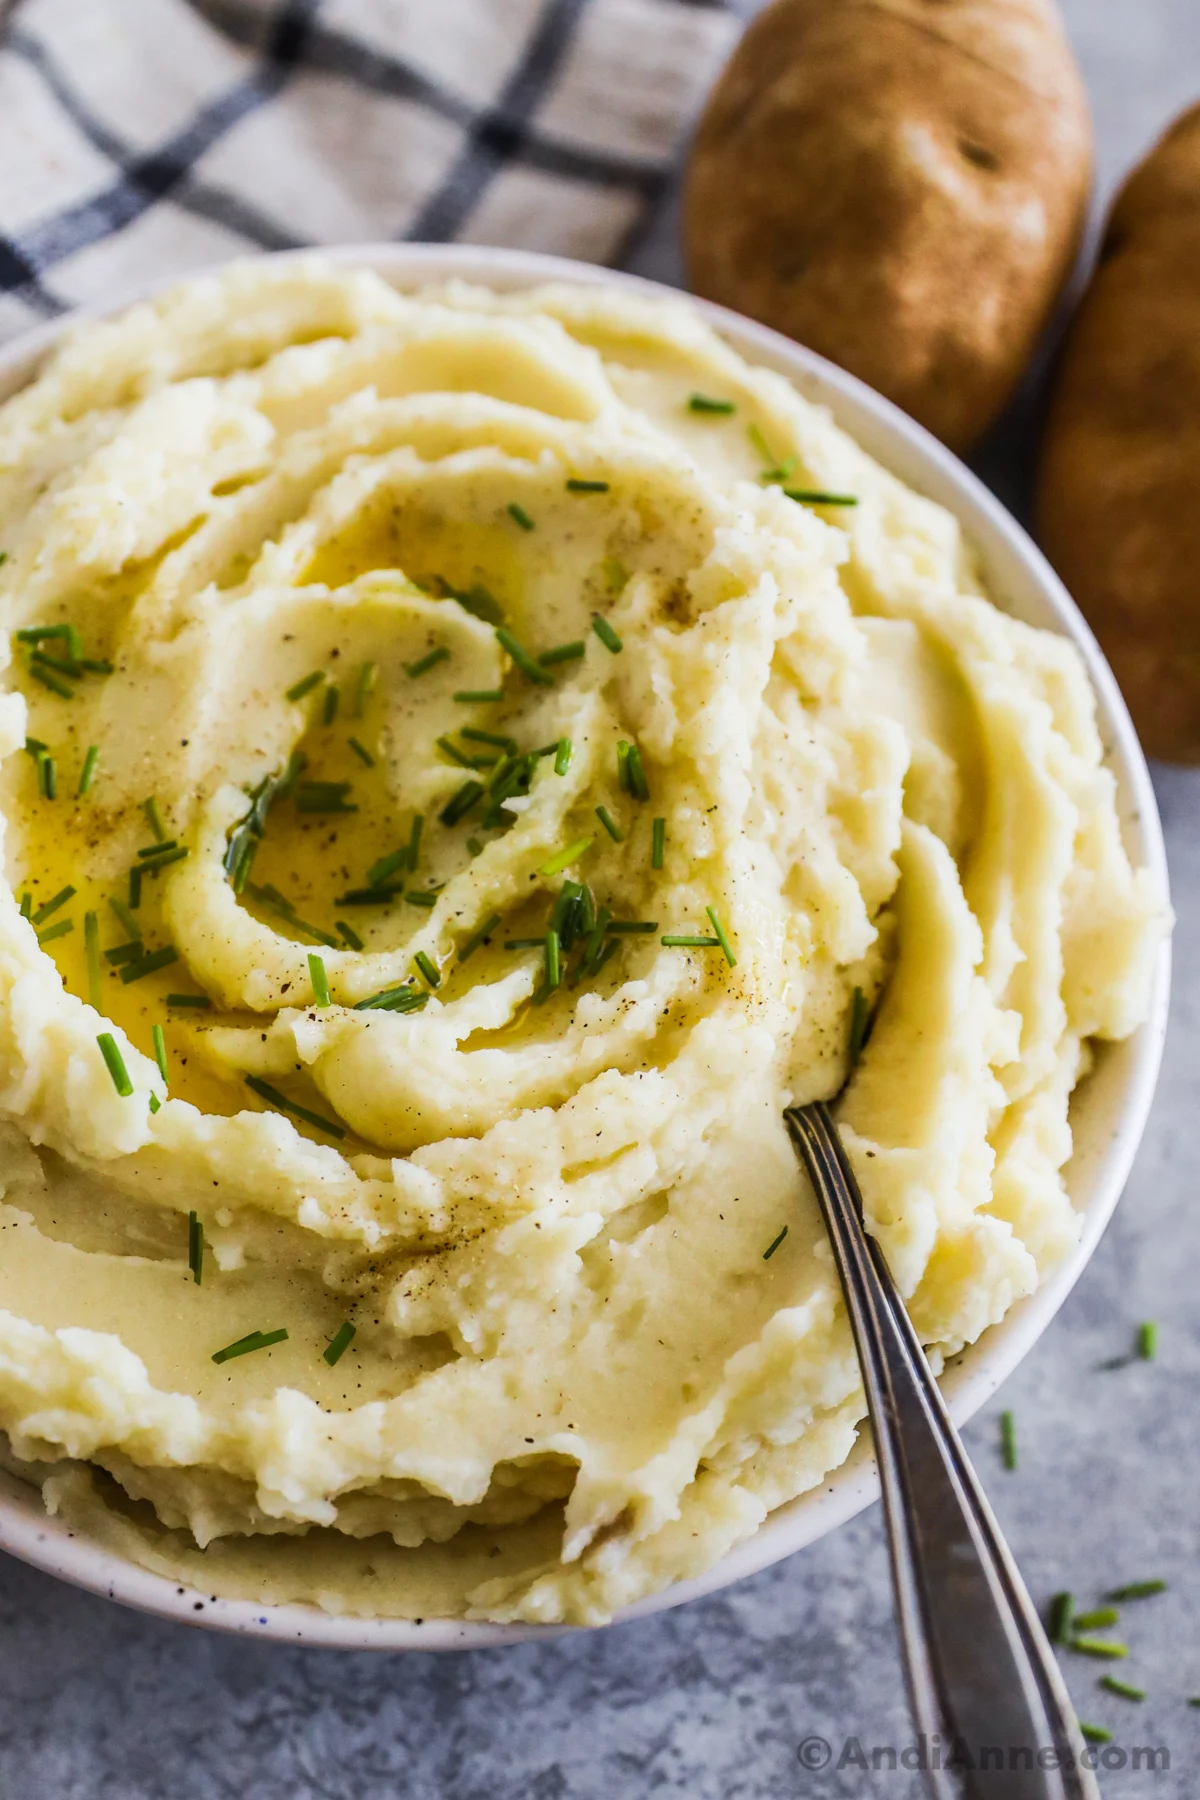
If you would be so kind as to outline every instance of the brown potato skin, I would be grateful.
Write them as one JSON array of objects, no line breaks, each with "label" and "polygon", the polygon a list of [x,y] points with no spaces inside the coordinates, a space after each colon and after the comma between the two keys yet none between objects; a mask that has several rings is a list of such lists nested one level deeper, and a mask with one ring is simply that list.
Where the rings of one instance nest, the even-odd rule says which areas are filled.
[{"label": "brown potato skin", "polygon": [[1169,761],[1200,762],[1200,110],[1198,105],[1180,119],[1127,181],[1111,209],[1095,273],[1073,323],[1057,367],[1041,454],[1036,501],[1037,528],[1042,544],[1091,624],[1116,674],[1146,750]]},{"label": "brown potato skin", "polygon": [[695,291],[776,328],[860,376],[958,450],[975,442],[1008,400],[1074,260],[1090,191],[1092,135],[1084,88],[1052,0],[778,0],[752,22],[708,101],[691,151],[685,185],[683,231],[689,279]]}]

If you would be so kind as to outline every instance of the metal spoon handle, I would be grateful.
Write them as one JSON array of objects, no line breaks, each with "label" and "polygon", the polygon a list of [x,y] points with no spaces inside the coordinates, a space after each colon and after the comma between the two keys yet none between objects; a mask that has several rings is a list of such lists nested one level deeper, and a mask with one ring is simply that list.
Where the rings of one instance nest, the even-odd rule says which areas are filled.
[{"label": "metal spoon handle", "polygon": [[785,1112],[787,1127],[809,1174],[826,1224],[858,1351],[880,1474],[902,1645],[913,1715],[924,1743],[928,1785],[936,1800],[1099,1800],[1099,1789],[1084,1759],[1085,1747],[1060,1672],[1030,1599],[948,1414],[880,1248],[863,1230],[861,1194],[827,1105],[818,1103]]}]

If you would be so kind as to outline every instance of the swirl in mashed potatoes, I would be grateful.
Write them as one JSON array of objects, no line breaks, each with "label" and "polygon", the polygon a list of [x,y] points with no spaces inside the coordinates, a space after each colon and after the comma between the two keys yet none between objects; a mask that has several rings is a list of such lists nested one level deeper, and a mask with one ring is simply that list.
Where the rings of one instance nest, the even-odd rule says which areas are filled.
[{"label": "swirl in mashed potatoes", "polygon": [[5,874],[0,895],[0,1420],[15,1467],[81,1530],[206,1591],[383,1614],[588,1622],[706,1567],[848,1455],[864,1412],[855,1357],[817,1210],[784,1135],[782,1106],[834,1095],[869,1214],[924,1340],[941,1357],[974,1340],[1074,1244],[1068,1103],[1097,1039],[1126,1036],[1143,1016],[1165,905],[1124,851],[1086,676],[1071,644],[1005,616],[983,593],[953,517],[896,481],[779,376],[747,366],[686,304],[598,287],[396,293],[375,275],[289,258],[237,266],[70,335],[0,415],[0,593],[10,655],[0,707]]}]

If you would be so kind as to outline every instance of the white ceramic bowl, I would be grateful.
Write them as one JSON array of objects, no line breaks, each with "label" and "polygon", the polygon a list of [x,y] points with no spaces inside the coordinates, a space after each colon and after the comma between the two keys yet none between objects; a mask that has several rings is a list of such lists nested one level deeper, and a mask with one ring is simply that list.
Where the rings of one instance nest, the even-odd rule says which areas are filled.
[{"label": "white ceramic bowl", "polygon": [[[1146,763],[1122,698],[1094,637],[1060,581],[1023,530],[953,454],[884,398],[816,354],[725,309],[696,300],[697,307],[746,359],[784,373],[805,396],[822,404],[883,466],[954,513],[979,554],[990,592],[1002,608],[1035,625],[1053,629],[1073,640],[1087,664],[1098,698],[1101,732],[1116,776],[1123,825],[1131,852],[1152,868],[1166,892],[1167,872],[1160,822]],[[1103,1048],[1093,1072],[1072,1099],[1075,1150],[1066,1173],[1070,1195],[1084,1218],[1079,1246],[1042,1286],[951,1363],[942,1384],[956,1422],[968,1420],[1010,1374],[1047,1327],[1092,1255],[1125,1183],[1146,1122],[1161,1059],[1168,1003],[1169,948],[1165,943],[1157,963],[1148,1021],[1127,1042]],[[338,1617],[301,1605],[264,1606],[197,1593],[125,1561],[47,1517],[38,1494],[0,1475],[0,1548],[78,1586],[148,1612],[194,1624],[278,1640],[359,1649],[454,1649],[506,1644],[561,1629],[436,1620],[421,1623]],[[878,1482],[869,1448],[861,1441],[849,1460],[815,1490],[776,1510],[756,1533],[699,1578],[673,1586],[617,1615],[624,1620],[675,1606],[757,1572],[813,1542],[878,1498]],[[330,253],[340,262],[370,267],[401,289],[458,276],[507,290],[553,279],[663,292],[653,283],[579,263],[528,253],[454,246],[347,246]],[[0,400],[20,388],[65,327],[56,321],[0,350]],[[120,311],[153,288],[122,296],[108,311]]]}]

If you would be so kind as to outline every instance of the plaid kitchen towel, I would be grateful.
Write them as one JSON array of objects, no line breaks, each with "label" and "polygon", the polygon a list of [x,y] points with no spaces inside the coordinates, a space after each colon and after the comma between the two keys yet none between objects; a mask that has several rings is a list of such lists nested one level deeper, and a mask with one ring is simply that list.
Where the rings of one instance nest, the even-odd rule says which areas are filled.
[{"label": "plaid kitchen towel", "polygon": [[260,249],[370,240],[450,240],[545,250],[595,261],[617,260],[668,177],[682,136],[737,33],[737,19],[724,0],[20,0],[0,4],[0,339],[80,302],[102,301],[138,283]]}]

